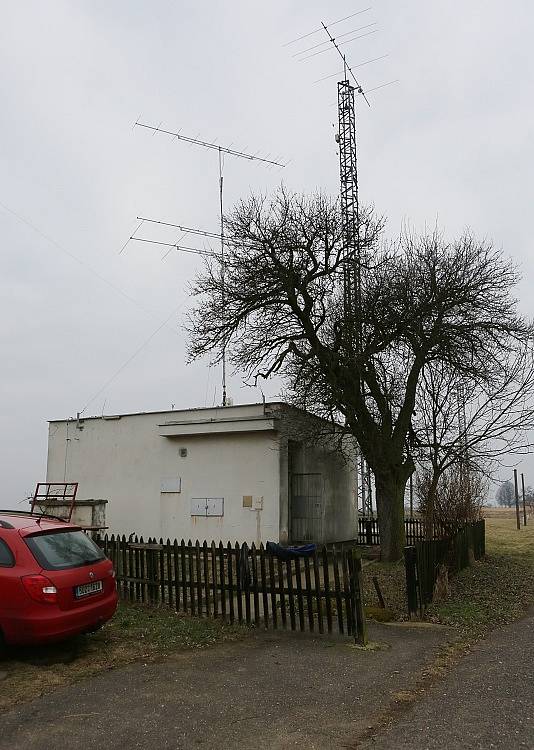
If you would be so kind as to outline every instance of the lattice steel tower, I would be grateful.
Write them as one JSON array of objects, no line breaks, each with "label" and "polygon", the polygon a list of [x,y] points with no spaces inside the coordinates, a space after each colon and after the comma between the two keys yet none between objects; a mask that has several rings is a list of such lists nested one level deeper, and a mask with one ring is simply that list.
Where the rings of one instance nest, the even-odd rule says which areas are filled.
[{"label": "lattice steel tower", "polygon": [[[359,352],[363,346],[361,313],[362,293],[362,269],[364,265],[363,253],[360,241],[357,158],[355,92],[363,94],[361,87],[352,85],[348,79],[346,63],[344,59],[345,74],[344,79],[338,83],[338,120],[339,126],[338,137],[340,172],[340,199],[343,243],[346,260],[344,271],[344,313],[348,336],[347,340],[353,356]],[[360,474],[359,492],[362,511],[366,513],[372,513],[372,488],[371,473],[362,456],[360,462]],[[360,386],[364,392],[364,382]]]},{"label": "lattice steel tower", "polygon": [[[361,287],[358,190],[354,87],[348,80],[338,81],[338,111],[339,127],[338,136],[340,172],[340,198],[343,242],[346,258],[344,275],[345,314],[348,326],[353,327],[356,321],[354,313],[358,310],[361,300]],[[361,334],[358,329],[355,344],[361,347]]]}]

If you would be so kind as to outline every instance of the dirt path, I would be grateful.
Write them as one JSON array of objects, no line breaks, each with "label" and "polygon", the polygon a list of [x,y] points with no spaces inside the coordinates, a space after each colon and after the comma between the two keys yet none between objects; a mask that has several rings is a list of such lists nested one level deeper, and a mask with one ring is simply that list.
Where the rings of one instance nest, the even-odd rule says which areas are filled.
[{"label": "dirt path", "polygon": [[358,747],[376,750],[398,750],[417,748],[424,750],[447,750],[460,747],[464,750],[513,750],[534,747],[534,608],[527,617],[493,633],[473,649],[444,680],[437,683],[422,700],[414,704],[412,709],[394,722],[389,731]]},{"label": "dirt path", "polygon": [[364,651],[354,648],[347,639],[330,639],[303,634],[259,633],[248,639],[197,652],[187,652],[158,664],[138,664],[118,669],[55,692],[3,714],[0,748],[35,750],[63,747],[73,750],[117,750],[139,748],[251,748],[266,747],[275,750],[298,747],[320,750],[348,747],[388,705],[394,693],[407,688],[447,634],[441,629],[375,625],[371,631],[371,638],[384,644],[380,651]]}]

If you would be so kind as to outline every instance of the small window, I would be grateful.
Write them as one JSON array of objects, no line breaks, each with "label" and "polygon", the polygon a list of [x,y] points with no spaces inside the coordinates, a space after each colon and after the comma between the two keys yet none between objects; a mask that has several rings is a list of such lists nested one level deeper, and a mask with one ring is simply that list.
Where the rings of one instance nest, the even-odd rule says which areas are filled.
[{"label": "small window", "polygon": [[0,567],[14,567],[15,561],[13,555],[10,549],[6,543],[0,538]]}]

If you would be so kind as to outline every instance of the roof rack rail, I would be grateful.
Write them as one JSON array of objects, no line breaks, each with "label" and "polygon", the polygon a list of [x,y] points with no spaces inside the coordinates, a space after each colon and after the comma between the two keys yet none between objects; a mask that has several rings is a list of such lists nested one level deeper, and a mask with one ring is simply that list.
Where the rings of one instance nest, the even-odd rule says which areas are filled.
[{"label": "roof rack rail", "polygon": [[40,519],[41,518],[48,518],[66,523],[69,523],[69,520],[55,515],[44,513],[39,513],[28,511],[19,510],[13,509],[0,509],[0,514],[5,514],[12,515],[21,516]]}]

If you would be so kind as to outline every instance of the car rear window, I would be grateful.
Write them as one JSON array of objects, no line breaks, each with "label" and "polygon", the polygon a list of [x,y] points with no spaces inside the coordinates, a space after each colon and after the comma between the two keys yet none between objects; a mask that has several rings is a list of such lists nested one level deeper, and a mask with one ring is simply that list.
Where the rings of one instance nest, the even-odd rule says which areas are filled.
[{"label": "car rear window", "polygon": [[85,533],[79,530],[64,531],[44,533],[26,537],[25,541],[36,559],[43,568],[49,570],[58,570],[76,567],[97,562],[105,558],[102,551]]},{"label": "car rear window", "polygon": [[10,549],[7,544],[0,538],[0,567],[14,567],[14,558],[12,553]]}]

